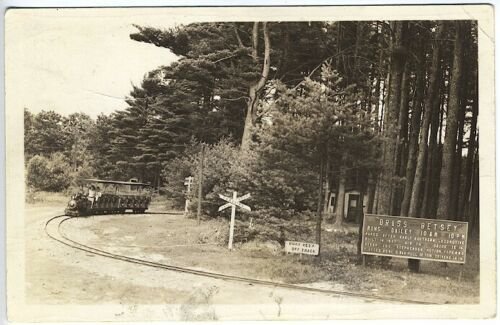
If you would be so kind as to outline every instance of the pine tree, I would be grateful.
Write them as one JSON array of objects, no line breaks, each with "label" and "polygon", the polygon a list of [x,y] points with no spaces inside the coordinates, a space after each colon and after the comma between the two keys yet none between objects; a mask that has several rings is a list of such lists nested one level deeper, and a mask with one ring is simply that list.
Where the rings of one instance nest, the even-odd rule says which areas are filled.
[{"label": "pine tree", "polygon": [[[376,165],[375,159],[376,155],[371,155],[376,145],[374,131],[373,118],[365,106],[356,100],[357,95],[353,87],[339,88],[342,80],[338,74],[332,70],[330,66],[324,65],[321,71],[321,78],[317,81],[307,77],[298,87],[289,88],[279,83],[275,83],[276,98],[269,103],[270,125],[265,125],[259,133],[259,146],[265,148],[264,153],[275,153],[274,156],[288,157],[283,163],[295,167],[300,160],[303,166],[309,166],[309,170],[317,174],[315,182],[310,181],[305,184],[312,188],[315,183],[320,185],[319,189],[315,191],[317,198],[317,241],[320,242],[320,234],[324,196],[322,192],[323,183],[327,161],[336,161],[340,168],[346,173]],[[345,159],[337,159],[341,156]]]},{"label": "pine tree", "polygon": [[385,139],[383,150],[383,164],[384,168],[379,181],[380,194],[378,211],[382,214],[392,215],[394,213],[395,195],[395,186],[394,177],[396,176],[397,156],[397,145],[399,110],[401,94],[402,79],[407,58],[407,50],[406,46],[407,38],[407,22],[402,22],[398,21],[391,24],[391,29],[395,32],[391,41],[391,56],[389,88],[383,126]]},{"label": "pine tree", "polygon": [[458,122],[460,107],[460,88],[463,70],[464,36],[467,32],[468,25],[464,22],[455,22],[455,36],[453,60],[453,69],[451,73],[450,88],[450,99],[447,112],[446,126],[446,130],[443,151],[443,156],[440,179],[439,194],[439,200],[437,216],[442,219],[452,219],[457,216],[450,216],[451,194],[451,189],[453,178],[453,172],[455,161],[455,157],[457,137]]}]

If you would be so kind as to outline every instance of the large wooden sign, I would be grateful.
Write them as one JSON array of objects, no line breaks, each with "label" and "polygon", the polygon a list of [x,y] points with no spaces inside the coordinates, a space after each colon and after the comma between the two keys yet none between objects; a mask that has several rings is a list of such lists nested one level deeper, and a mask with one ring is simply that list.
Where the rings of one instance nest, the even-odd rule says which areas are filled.
[{"label": "large wooden sign", "polygon": [[229,250],[232,250],[233,237],[234,229],[235,218],[235,214],[236,206],[246,210],[251,211],[250,207],[240,202],[251,197],[249,193],[238,198],[237,196],[237,192],[233,190],[233,194],[232,198],[219,194],[220,198],[229,202],[219,207],[218,211],[221,211],[227,208],[231,207],[231,214],[230,229],[228,246]]},{"label": "large wooden sign", "polygon": [[454,263],[465,263],[466,259],[467,236],[468,222],[461,222],[445,220],[415,218],[391,216],[365,214],[364,218],[362,238],[362,254],[388,256],[438,261]]},{"label": "large wooden sign", "polygon": [[311,255],[318,255],[319,253],[319,245],[314,243],[310,243],[293,241],[285,241],[285,252],[288,253],[304,254]]}]

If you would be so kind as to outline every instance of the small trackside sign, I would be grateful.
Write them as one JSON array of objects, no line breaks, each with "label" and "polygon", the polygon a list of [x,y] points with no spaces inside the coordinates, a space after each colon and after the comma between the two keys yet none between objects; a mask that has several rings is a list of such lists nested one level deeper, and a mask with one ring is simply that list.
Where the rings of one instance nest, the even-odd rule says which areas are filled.
[{"label": "small trackside sign", "polygon": [[293,241],[285,241],[285,252],[288,253],[302,254],[311,255],[318,255],[319,253],[319,245],[314,243],[310,243]]}]

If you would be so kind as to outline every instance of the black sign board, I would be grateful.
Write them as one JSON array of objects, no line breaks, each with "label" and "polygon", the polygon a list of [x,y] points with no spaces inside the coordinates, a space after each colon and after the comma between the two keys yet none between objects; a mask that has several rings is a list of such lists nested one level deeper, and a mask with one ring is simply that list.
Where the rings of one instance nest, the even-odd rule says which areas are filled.
[{"label": "black sign board", "polygon": [[390,216],[365,214],[364,218],[362,238],[362,254],[388,256],[457,263],[465,263],[466,257],[467,237],[468,223],[456,221]]}]

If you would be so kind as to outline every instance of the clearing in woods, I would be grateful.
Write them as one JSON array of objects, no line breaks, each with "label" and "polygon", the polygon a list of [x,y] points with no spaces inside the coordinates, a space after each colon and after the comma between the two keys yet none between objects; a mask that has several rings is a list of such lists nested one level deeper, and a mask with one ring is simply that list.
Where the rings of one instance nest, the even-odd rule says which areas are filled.
[{"label": "clearing in woods", "polygon": [[275,242],[258,242],[236,243],[232,252],[228,251],[227,246],[229,224],[228,220],[205,220],[198,226],[196,220],[187,218],[181,215],[163,214],[145,215],[106,215],[75,219],[65,224],[62,230],[65,234],[79,242],[115,253],[174,265],[239,276],[339,290],[397,298],[438,303],[470,304],[479,302],[479,275],[478,242],[477,238],[470,238],[467,255],[467,263],[463,265],[422,261],[421,273],[415,274],[407,271],[406,259],[392,258],[387,265],[382,265],[378,258],[373,258],[372,265],[365,267],[357,264],[356,248],[357,240],[357,226],[348,227],[348,233],[338,233],[323,231],[322,258],[320,262],[312,256],[286,255],[283,249]]}]

